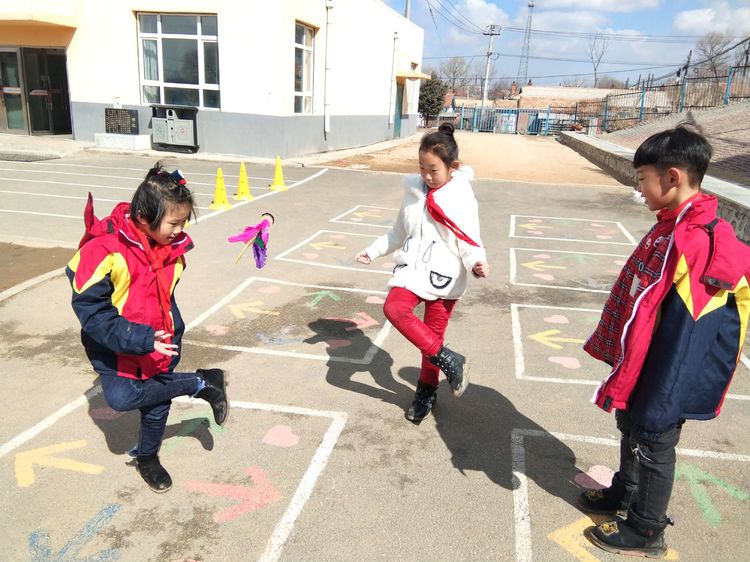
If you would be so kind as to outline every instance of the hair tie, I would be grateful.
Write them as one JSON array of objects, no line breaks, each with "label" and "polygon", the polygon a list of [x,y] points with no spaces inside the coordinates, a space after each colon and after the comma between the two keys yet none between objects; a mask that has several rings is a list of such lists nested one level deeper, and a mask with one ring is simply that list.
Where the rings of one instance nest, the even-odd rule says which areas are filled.
[{"label": "hair tie", "polygon": [[170,173],[169,174],[169,175],[175,183],[179,186],[186,186],[186,180],[183,175],[181,171],[177,169]]}]

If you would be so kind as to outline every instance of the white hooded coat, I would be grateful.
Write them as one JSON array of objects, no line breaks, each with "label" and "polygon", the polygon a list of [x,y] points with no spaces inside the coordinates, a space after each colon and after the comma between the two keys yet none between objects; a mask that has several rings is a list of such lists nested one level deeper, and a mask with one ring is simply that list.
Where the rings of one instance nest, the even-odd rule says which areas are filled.
[{"label": "white hooded coat", "polygon": [[408,175],[404,180],[405,194],[399,213],[391,230],[376,240],[365,250],[371,260],[394,252],[395,268],[388,286],[406,288],[424,300],[447,299],[459,299],[466,291],[468,275],[478,261],[486,261],[486,253],[481,241],[477,202],[470,183],[474,171],[466,165],[459,169],[453,171],[451,180],[435,192],[434,200],[443,211],[465,234],[480,246],[474,246],[458,238],[450,229],[434,220],[426,208],[427,187],[419,174]]}]

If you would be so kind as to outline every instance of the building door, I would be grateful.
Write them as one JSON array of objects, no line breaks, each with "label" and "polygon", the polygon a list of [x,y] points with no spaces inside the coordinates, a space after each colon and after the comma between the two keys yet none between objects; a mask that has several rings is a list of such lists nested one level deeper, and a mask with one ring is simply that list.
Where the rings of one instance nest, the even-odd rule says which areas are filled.
[{"label": "building door", "polygon": [[397,88],[395,104],[394,123],[394,138],[401,138],[401,130],[402,112],[404,89],[404,82],[397,82]]},{"label": "building door", "polygon": [[66,65],[66,56],[62,49],[29,49],[23,48],[22,53],[28,100],[28,107],[30,130],[32,134],[70,134],[72,131]]},{"label": "building door", "polygon": [[24,102],[21,68],[18,49],[0,49],[0,133],[13,133],[28,134],[26,111],[26,106]]}]

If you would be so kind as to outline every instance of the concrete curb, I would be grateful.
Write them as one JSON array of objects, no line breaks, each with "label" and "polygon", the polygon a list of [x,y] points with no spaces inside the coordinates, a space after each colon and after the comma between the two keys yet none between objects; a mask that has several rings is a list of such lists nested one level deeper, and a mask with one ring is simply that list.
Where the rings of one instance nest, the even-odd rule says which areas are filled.
[{"label": "concrete curb", "polygon": [[[622,147],[592,136],[568,132],[561,132],[559,139],[561,143],[571,148],[595,164],[611,174],[619,181],[627,185],[635,186],[637,182],[634,168],[632,163],[634,150]],[[738,237],[745,243],[750,244],[750,190],[729,182],[707,175],[702,182],[702,190],[707,193],[718,196],[719,202],[718,215],[732,224]]]}]

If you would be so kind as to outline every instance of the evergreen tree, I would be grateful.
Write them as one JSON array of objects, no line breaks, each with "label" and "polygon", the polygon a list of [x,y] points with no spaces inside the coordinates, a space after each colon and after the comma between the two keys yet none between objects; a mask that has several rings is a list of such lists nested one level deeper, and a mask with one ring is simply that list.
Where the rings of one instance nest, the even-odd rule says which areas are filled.
[{"label": "evergreen tree", "polygon": [[418,111],[423,114],[426,120],[434,119],[443,108],[444,100],[449,86],[435,76],[430,80],[424,81],[421,83],[419,96]]}]

